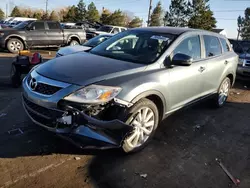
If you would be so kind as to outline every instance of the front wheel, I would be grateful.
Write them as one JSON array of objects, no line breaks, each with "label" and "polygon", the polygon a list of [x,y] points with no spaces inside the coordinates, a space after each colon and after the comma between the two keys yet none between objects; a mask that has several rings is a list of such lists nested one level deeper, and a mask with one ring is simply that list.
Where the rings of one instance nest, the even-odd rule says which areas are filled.
[{"label": "front wheel", "polygon": [[18,53],[24,49],[24,45],[23,42],[18,39],[14,38],[10,39],[7,43],[7,48],[9,52],[17,54]]},{"label": "front wheel", "polygon": [[216,107],[220,107],[224,106],[227,100],[229,93],[230,88],[231,86],[231,82],[229,78],[227,76],[222,82],[218,90],[218,93],[216,95],[215,99],[214,99]]},{"label": "front wheel", "polygon": [[159,113],[157,108],[155,104],[151,101],[147,99],[142,99],[139,101],[132,107],[127,111],[122,114],[123,117],[122,120],[133,127],[134,128],[132,132],[125,138],[122,144],[122,149],[125,153],[129,153],[136,152],[144,148],[152,138],[158,125],[159,121]]}]

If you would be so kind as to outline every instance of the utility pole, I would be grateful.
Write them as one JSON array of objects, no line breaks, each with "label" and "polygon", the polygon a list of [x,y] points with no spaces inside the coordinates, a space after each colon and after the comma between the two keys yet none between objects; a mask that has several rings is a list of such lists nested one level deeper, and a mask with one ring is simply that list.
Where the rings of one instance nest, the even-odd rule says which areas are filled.
[{"label": "utility pole", "polygon": [[46,0],[46,14],[48,17],[48,0]]},{"label": "utility pole", "polygon": [[8,16],[8,3],[6,3],[6,13],[5,11],[6,15],[6,19]]},{"label": "utility pole", "polygon": [[149,9],[148,13],[148,17],[147,26],[149,26],[150,22],[151,11],[152,7],[152,0],[150,0]]}]

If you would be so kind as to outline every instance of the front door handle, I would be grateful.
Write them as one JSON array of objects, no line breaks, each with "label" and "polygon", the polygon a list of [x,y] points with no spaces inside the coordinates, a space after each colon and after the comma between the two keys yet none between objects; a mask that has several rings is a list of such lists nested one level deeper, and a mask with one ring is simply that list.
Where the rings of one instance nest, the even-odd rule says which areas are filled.
[{"label": "front door handle", "polygon": [[203,72],[205,69],[205,67],[201,66],[198,71],[201,72]]}]

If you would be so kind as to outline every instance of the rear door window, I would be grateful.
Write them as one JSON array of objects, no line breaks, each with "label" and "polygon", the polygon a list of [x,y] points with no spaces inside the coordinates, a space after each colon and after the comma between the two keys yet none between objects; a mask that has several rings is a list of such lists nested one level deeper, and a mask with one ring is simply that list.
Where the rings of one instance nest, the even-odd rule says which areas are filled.
[{"label": "rear door window", "polygon": [[196,36],[189,37],[183,40],[176,48],[173,52],[173,56],[178,53],[184,54],[189,56],[193,58],[193,60],[197,60],[201,59],[201,51],[200,38],[197,34]]},{"label": "rear door window", "polygon": [[227,39],[220,38],[221,44],[222,44],[223,52],[227,52],[231,50],[230,49],[229,45],[226,40]]},{"label": "rear door window", "polygon": [[203,36],[204,40],[205,47],[206,57],[211,57],[216,56],[222,54],[222,51],[220,43],[218,38],[214,36],[205,35]]},{"label": "rear door window", "polygon": [[44,22],[35,22],[32,24],[32,28],[33,26],[35,30],[45,30],[45,27]]},{"label": "rear door window", "polygon": [[60,24],[57,22],[47,22],[48,26],[50,30],[56,30],[60,29]]}]

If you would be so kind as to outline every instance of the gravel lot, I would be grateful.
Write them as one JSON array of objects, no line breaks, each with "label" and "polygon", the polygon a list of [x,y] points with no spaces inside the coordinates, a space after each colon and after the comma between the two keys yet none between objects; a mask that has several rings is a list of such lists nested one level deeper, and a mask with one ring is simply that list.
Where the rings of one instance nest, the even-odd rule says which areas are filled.
[{"label": "gravel lot", "polygon": [[20,97],[21,89],[10,88],[9,79],[10,66],[12,59],[5,54],[0,54],[0,152],[0,187],[93,187],[119,188],[124,187],[152,187],[209,188],[235,187],[215,161],[215,158],[220,158],[224,164],[234,176],[240,179],[241,183],[240,187],[247,188],[250,184],[250,155],[249,151],[250,139],[249,115],[250,109],[250,82],[237,82],[230,95],[229,101],[225,107],[220,109],[213,109],[207,101],[180,111],[172,115],[161,124],[152,143],[140,153],[124,156],[115,150],[105,151],[94,151],[80,150],[50,133],[34,125],[27,117],[22,108]]}]

